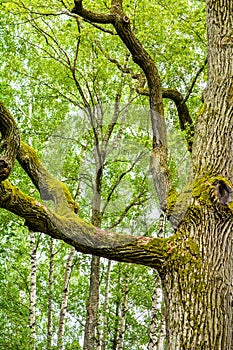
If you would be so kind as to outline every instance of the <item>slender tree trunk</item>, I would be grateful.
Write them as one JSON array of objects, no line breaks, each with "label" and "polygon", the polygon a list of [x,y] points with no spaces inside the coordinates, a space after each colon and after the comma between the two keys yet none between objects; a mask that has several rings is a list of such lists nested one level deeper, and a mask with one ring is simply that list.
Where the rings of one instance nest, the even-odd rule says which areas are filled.
[{"label": "slender tree trunk", "polygon": [[[155,279],[154,284],[154,288],[152,298],[151,318],[150,331],[150,335],[149,339],[148,350],[163,350],[165,341],[165,323],[162,302],[162,298],[163,300],[161,281],[157,271],[154,272]],[[162,212],[160,216],[158,230],[158,238],[165,238],[166,215]]]},{"label": "slender tree trunk", "polygon": [[34,232],[30,230],[30,256],[31,266],[31,270],[30,297],[29,318],[29,322],[31,334],[31,349],[34,350],[36,349],[36,317],[35,313],[36,309],[36,261],[36,237]]},{"label": "slender tree trunk", "polygon": [[54,239],[52,238],[50,238],[50,259],[49,278],[49,287],[48,306],[48,316],[47,335],[47,350],[51,350],[52,346],[53,326],[53,292],[54,270]]},{"label": "slender tree trunk", "polygon": [[116,302],[115,317],[114,334],[112,342],[112,350],[117,350],[118,337],[119,333],[119,323],[120,307],[120,300],[117,300]]},{"label": "slender tree trunk", "polygon": [[63,350],[64,348],[64,339],[65,324],[65,320],[67,309],[69,293],[69,284],[71,275],[72,265],[73,260],[75,255],[75,249],[76,248],[72,247],[68,258],[67,260],[65,272],[63,289],[62,300],[61,308],[60,313],[60,317],[58,333],[58,338],[57,349],[59,350]]},{"label": "slender tree trunk", "polygon": [[106,276],[105,295],[104,305],[103,316],[103,324],[102,329],[103,327],[102,335],[102,339],[101,350],[106,350],[106,341],[107,327],[108,319],[107,315],[109,300],[109,292],[110,278],[111,266],[111,262],[109,259],[108,263]]},{"label": "slender tree trunk", "polygon": [[120,324],[119,337],[117,350],[123,350],[124,338],[126,327],[126,318],[128,303],[128,295],[129,291],[128,284],[128,280],[127,276],[126,276],[124,284],[123,299],[121,309],[121,320]]},{"label": "slender tree trunk", "polygon": [[85,327],[84,348],[82,349],[87,350],[91,350],[95,349],[95,333],[98,320],[99,298],[99,294],[100,272],[100,258],[95,256],[92,257],[91,270],[90,281],[89,294],[87,306],[86,322]]},{"label": "slender tree trunk", "polygon": [[[89,291],[89,295],[88,297],[85,329],[84,340],[84,345],[83,350],[94,350],[99,343],[100,338],[96,338],[96,331],[98,323],[99,304],[100,272],[100,257],[94,256],[92,257],[91,266],[90,282]],[[100,159],[98,157],[96,174],[95,181],[95,187],[93,196],[92,207],[92,224],[100,228],[102,223],[101,204],[102,181],[103,171],[103,167]]]}]

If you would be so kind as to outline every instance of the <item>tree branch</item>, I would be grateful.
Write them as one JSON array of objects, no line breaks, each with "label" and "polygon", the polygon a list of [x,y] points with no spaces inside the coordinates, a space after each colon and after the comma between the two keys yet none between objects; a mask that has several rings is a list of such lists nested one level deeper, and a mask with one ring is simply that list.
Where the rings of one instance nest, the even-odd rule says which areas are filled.
[{"label": "tree branch", "polygon": [[163,88],[162,93],[163,98],[168,98],[174,101],[175,104],[177,109],[179,119],[180,129],[185,132],[185,137],[188,145],[188,149],[191,153],[192,149],[192,145],[194,132],[194,127],[192,119],[189,113],[189,111],[184,99],[182,95],[178,90],[172,89],[164,89]]},{"label": "tree branch", "polygon": [[94,13],[83,8],[82,4],[82,0],[75,1],[75,7],[72,12],[92,22],[105,24],[107,23],[111,23],[122,41],[131,53],[133,60],[143,71],[146,77],[149,89],[150,110],[153,135],[153,148],[151,158],[151,168],[155,186],[162,210],[166,209],[166,198],[173,188],[168,167],[168,155],[164,114],[162,99],[162,91],[160,77],[156,66],[153,60],[133,32],[130,25],[130,20],[123,12],[121,0],[112,0],[112,5],[110,10],[110,14],[106,15],[98,14]]},{"label": "tree branch", "polygon": [[206,58],[203,65],[200,67],[195,76],[191,84],[190,88],[189,88],[187,93],[184,99],[184,104],[187,101],[191,94],[197,80],[200,74],[201,74],[205,67],[207,63],[207,56]]},{"label": "tree branch", "polygon": [[0,182],[8,178],[13,168],[14,164],[17,154],[19,148],[20,140],[19,132],[14,120],[10,113],[0,100]]},{"label": "tree branch", "polygon": [[[173,100],[176,106],[179,120],[180,128],[180,130],[185,132],[185,137],[188,145],[188,149],[191,153],[192,149],[192,143],[194,132],[194,125],[187,106],[185,102],[185,99],[179,91],[175,89],[171,89],[163,88],[162,91],[162,97],[165,98]],[[138,87],[137,92],[142,95],[149,96],[149,90],[145,88]]]},{"label": "tree branch", "polygon": [[85,19],[91,22],[103,24],[113,23],[113,16],[110,14],[98,14],[83,8],[82,4],[82,0],[75,0],[74,2],[75,6],[71,12],[79,15]]},{"label": "tree branch", "polygon": [[20,148],[17,154],[17,146],[19,142],[18,130],[13,118],[6,108],[1,103],[0,124],[0,130],[4,141],[4,137],[12,136],[10,152],[8,153],[9,163],[13,165],[16,154],[20,164],[40,192],[42,198],[47,200],[49,199],[54,202],[56,212],[48,208],[40,202],[25,194],[7,180],[0,182],[0,207],[8,210],[25,219],[25,224],[32,231],[45,233],[54,238],[60,239],[73,246],[80,252],[101,256],[118,261],[137,263],[161,269],[169,250],[169,245],[165,240],[139,236],[137,237],[105,231],[97,228],[84,220],[80,219],[75,213],[78,208],[71,195],[67,187],[61,182],[53,178],[43,166],[34,150],[29,146],[21,142]]},{"label": "tree branch", "polygon": [[165,258],[169,250],[169,244],[162,239],[158,239],[140,236],[136,237],[128,235],[114,233],[102,230],[95,227],[83,220],[79,218],[70,210],[70,217],[68,218],[57,214],[50,210],[43,204],[26,195],[16,187],[12,186],[7,179],[0,184],[0,206],[25,219],[25,224],[32,230],[38,232],[42,232],[54,238],[59,239],[75,247],[77,251],[84,253],[91,254],[104,257],[118,261],[128,262],[150,266],[154,268],[161,269]]}]

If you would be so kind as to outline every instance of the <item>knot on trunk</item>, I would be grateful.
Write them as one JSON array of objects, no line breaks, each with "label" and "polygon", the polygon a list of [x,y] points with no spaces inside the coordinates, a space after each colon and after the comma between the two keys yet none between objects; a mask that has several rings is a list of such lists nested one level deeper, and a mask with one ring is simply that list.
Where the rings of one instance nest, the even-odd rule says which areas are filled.
[{"label": "knot on trunk", "polygon": [[4,160],[0,160],[0,182],[6,180],[9,175],[10,171],[8,165],[8,163]]},{"label": "knot on trunk", "polygon": [[215,188],[219,202],[223,205],[225,206],[232,202],[232,192],[233,192],[232,188],[223,181],[218,181],[220,182],[215,183]]}]

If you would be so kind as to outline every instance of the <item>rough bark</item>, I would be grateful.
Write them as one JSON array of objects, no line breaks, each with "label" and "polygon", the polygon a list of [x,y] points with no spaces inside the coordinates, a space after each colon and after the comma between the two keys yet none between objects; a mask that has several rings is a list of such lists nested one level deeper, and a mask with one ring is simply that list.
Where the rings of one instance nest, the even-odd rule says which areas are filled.
[{"label": "rough bark", "polygon": [[13,168],[16,157],[18,152],[20,141],[19,132],[16,126],[15,122],[10,113],[0,100],[0,182],[8,178]]}]

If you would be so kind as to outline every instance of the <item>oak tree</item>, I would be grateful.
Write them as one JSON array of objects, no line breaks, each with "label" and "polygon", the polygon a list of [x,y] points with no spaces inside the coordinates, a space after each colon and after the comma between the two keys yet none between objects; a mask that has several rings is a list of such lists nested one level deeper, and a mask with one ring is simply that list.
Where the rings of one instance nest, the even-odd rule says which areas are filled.
[{"label": "oak tree", "polygon": [[[233,130],[233,39],[232,35],[233,21],[233,2],[229,0],[206,0],[208,51],[208,81],[203,96],[203,104],[194,126],[186,102],[187,98],[174,89],[163,88],[160,75],[155,62],[136,36],[131,24],[130,19],[124,11],[122,0],[112,0],[108,12],[102,13],[93,12],[84,6],[82,0],[77,0],[68,12],[74,19],[79,17],[97,26],[111,25],[132,56],[134,63],[139,66],[147,82],[147,86],[139,89],[139,93],[148,96],[153,137],[150,166],[160,206],[173,226],[174,234],[168,238],[153,238],[142,236],[134,236],[107,231],[96,227],[76,215],[78,207],[66,186],[51,176],[39,159],[35,151],[28,145],[20,141],[19,131],[13,117],[3,103],[0,104],[0,129],[1,133],[0,154],[0,206],[16,214],[25,219],[25,225],[32,231],[42,232],[54,238],[60,239],[74,247],[77,251],[110,259],[149,266],[157,270],[162,282],[165,305],[166,331],[166,349],[203,349],[207,350],[218,349],[231,350],[233,345],[232,332],[232,273],[233,269],[232,238],[233,221],[232,216],[232,171],[233,147],[231,134]],[[172,182],[168,164],[168,152],[163,99],[172,99],[176,104],[181,130],[185,131],[188,148],[191,153],[192,165],[192,176],[181,193],[177,193]],[[53,210],[14,186],[8,180],[16,159],[38,189],[42,200],[51,200],[55,203]]]}]

